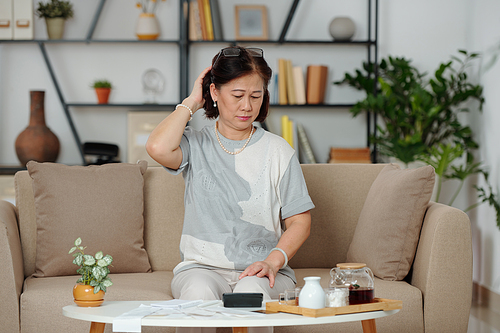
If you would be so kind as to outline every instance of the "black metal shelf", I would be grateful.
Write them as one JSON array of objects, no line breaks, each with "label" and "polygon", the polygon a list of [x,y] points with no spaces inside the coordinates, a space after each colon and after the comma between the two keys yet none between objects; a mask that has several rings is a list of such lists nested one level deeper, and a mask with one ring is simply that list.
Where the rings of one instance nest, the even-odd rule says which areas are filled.
[{"label": "black metal shelf", "polygon": [[241,44],[274,44],[278,45],[289,44],[305,44],[332,45],[351,45],[366,46],[375,45],[376,41],[367,40],[351,41],[345,41],[323,40],[286,40],[282,41],[276,40],[214,40],[210,41],[204,40],[197,40],[193,41],[189,41],[190,44],[207,43],[220,43],[236,45]]},{"label": "black metal shelf", "polygon": [[161,108],[174,108],[177,104],[163,104],[141,103],[116,103],[100,104],[88,102],[81,102],[77,103],[73,102],[65,104],[69,107],[88,107],[111,108],[125,108],[123,107],[130,108],[146,108],[150,109]]},{"label": "black metal shelf", "polygon": [[[347,47],[352,46],[356,47],[361,46],[366,47],[367,53],[367,60],[378,64],[378,49],[377,41],[378,31],[378,0],[366,0],[368,5],[368,36],[366,40],[348,41],[322,40],[287,40],[286,36],[300,0],[294,0],[278,39],[265,41],[259,40],[233,40],[195,41],[189,40],[188,25],[188,12],[189,0],[179,0],[179,38],[174,40],[146,40],[124,39],[93,39],[93,34],[106,0],[100,0],[89,28],[86,38],[78,39],[67,39],[53,40],[47,39],[25,40],[0,40],[0,43],[10,43],[14,44],[31,43],[38,44],[59,98],[69,125],[78,148],[83,164],[86,164],[81,141],[70,112],[69,108],[88,107],[93,108],[97,107],[108,108],[129,108],[155,110],[162,108],[174,108],[176,104],[157,104],[123,103],[102,104],[82,102],[75,102],[67,103],[60,87],[45,46],[51,44],[74,44],[83,43],[88,44],[111,43],[138,44],[177,44],[179,52],[179,76],[180,80],[179,101],[188,95],[190,90],[190,85],[188,81],[189,73],[189,49],[194,44],[208,43],[241,44],[249,44],[298,45],[303,44]],[[280,105],[274,104],[272,108],[351,108],[354,104],[332,104]],[[369,112],[367,118],[367,136],[376,135],[376,115],[373,115],[373,124]],[[372,30],[372,18],[376,20]],[[376,4],[373,10],[372,1]],[[371,146],[368,140],[367,146]],[[0,170],[6,169],[0,166]]]},{"label": "black metal shelf", "polygon": [[14,166],[0,165],[0,175],[13,175],[19,171],[27,170],[26,167],[18,166]]},{"label": "black metal shelf", "polygon": [[32,40],[0,40],[0,43],[14,43],[18,44],[27,43],[36,43],[53,44],[76,43],[85,43],[89,44],[94,43],[126,43],[149,44],[180,44],[180,40],[152,40],[116,39],[61,39],[57,40],[45,39],[34,39]]},{"label": "black metal shelf", "polygon": [[337,104],[288,104],[284,105],[280,104],[271,104],[270,107],[273,108],[351,108],[355,105],[354,104],[346,103],[344,104],[341,103]]}]

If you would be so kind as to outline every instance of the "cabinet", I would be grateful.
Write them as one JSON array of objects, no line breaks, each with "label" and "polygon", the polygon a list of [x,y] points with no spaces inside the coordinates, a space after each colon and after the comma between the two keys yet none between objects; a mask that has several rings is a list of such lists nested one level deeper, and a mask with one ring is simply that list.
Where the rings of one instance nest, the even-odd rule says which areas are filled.
[{"label": "cabinet", "polygon": [[[216,44],[237,45],[241,41],[233,40],[195,41],[189,40],[188,24],[189,0],[179,0],[179,34],[177,39],[148,41],[126,40],[93,40],[93,33],[107,0],[99,0],[97,7],[85,38],[76,40],[38,40],[22,41],[14,40],[0,41],[0,43],[37,43],[62,106],[63,110],[83,163],[85,163],[82,147],[82,141],[76,127],[75,122],[70,111],[72,108],[87,107],[101,107],[110,108],[117,107],[154,109],[175,107],[175,104],[123,104],[117,103],[102,105],[91,103],[76,103],[67,100],[62,91],[52,63],[46,50],[46,45],[52,43],[68,44],[83,43],[126,43],[134,46],[143,43],[156,43],[171,44],[177,47],[179,56],[178,64],[179,78],[179,93],[178,100],[181,101],[189,92],[192,85],[189,81],[190,57],[190,50],[194,45],[209,44]],[[246,40],[240,43],[256,45],[287,45],[291,47],[306,47],[310,45],[320,45],[329,51],[334,52],[335,48],[351,46],[355,48],[352,52],[366,52],[365,60],[377,63],[378,54],[377,36],[378,18],[378,0],[359,0],[365,1],[368,8],[367,22],[368,36],[365,40],[346,41],[316,40],[293,40],[286,37],[294,17],[299,15],[297,9],[301,0],[293,0],[278,38],[274,40],[262,41],[263,40],[250,41]],[[353,104],[343,103],[336,104],[308,105],[301,106],[293,105],[271,105],[275,108],[323,108],[328,111],[337,108],[349,108]],[[375,118],[367,113],[367,138],[376,131]],[[270,12],[271,18],[274,13]]]}]

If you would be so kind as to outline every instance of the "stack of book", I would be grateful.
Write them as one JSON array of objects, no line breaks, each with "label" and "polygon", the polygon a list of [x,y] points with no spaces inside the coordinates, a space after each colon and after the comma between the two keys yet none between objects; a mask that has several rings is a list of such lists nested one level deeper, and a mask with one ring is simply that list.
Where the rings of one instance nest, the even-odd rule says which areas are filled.
[{"label": "stack of book", "polygon": [[319,65],[311,65],[307,67],[307,74],[305,80],[303,71],[300,66],[293,66],[291,60],[279,58],[278,61],[277,89],[279,93],[278,103],[281,105],[294,105],[315,104],[323,104],[324,102],[328,72],[328,67]]},{"label": "stack of book", "polygon": [[189,37],[191,41],[202,40],[210,41],[217,40],[223,40],[222,27],[220,14],[218,0],[191,0],[189,4]]},{"label": "stack of book", "polygon": [[371,163],[370,150],[367,146],[366,148],[331,148],[330,155],[330,159],[329,163]]}]

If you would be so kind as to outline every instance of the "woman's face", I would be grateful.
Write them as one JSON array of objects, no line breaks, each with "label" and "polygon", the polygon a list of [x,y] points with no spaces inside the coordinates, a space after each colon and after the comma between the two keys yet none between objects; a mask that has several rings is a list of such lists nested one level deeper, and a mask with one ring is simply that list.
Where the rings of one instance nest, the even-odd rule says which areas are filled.
[{"label": "woman's face", "polygon": [[217,106],[219,110],[219,129],[224,134],[228,135],[232,131],[236,130],[241,131],[247,131],[258,115],[263,101],[264,91],[264,84],[263,79],[255,73],[237,78],[220,87],[220,89],[216,89],[213,83],[210,87],[212,99],[217,102]]}]

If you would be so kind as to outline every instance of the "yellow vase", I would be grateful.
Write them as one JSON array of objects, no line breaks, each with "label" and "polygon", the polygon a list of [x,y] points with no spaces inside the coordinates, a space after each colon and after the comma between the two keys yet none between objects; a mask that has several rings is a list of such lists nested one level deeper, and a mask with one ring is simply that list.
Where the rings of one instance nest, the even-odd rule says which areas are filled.
[{"label": "yellow vase", "polygon": [[160,33],[160,27],[155,15],[152,13],[141,13],[138,19],[135,32],[139,40],[155,40],[159,37]]},{"label": "yellow vase", "polygon": [[100,306],[103,302],[105,293],[101,289],[98,293],[94,294],[94,287],[80,283],[79,283],[74,286],[73,290],[73,294],[75,303],[79,306],[86,307],[95,307]]}]

